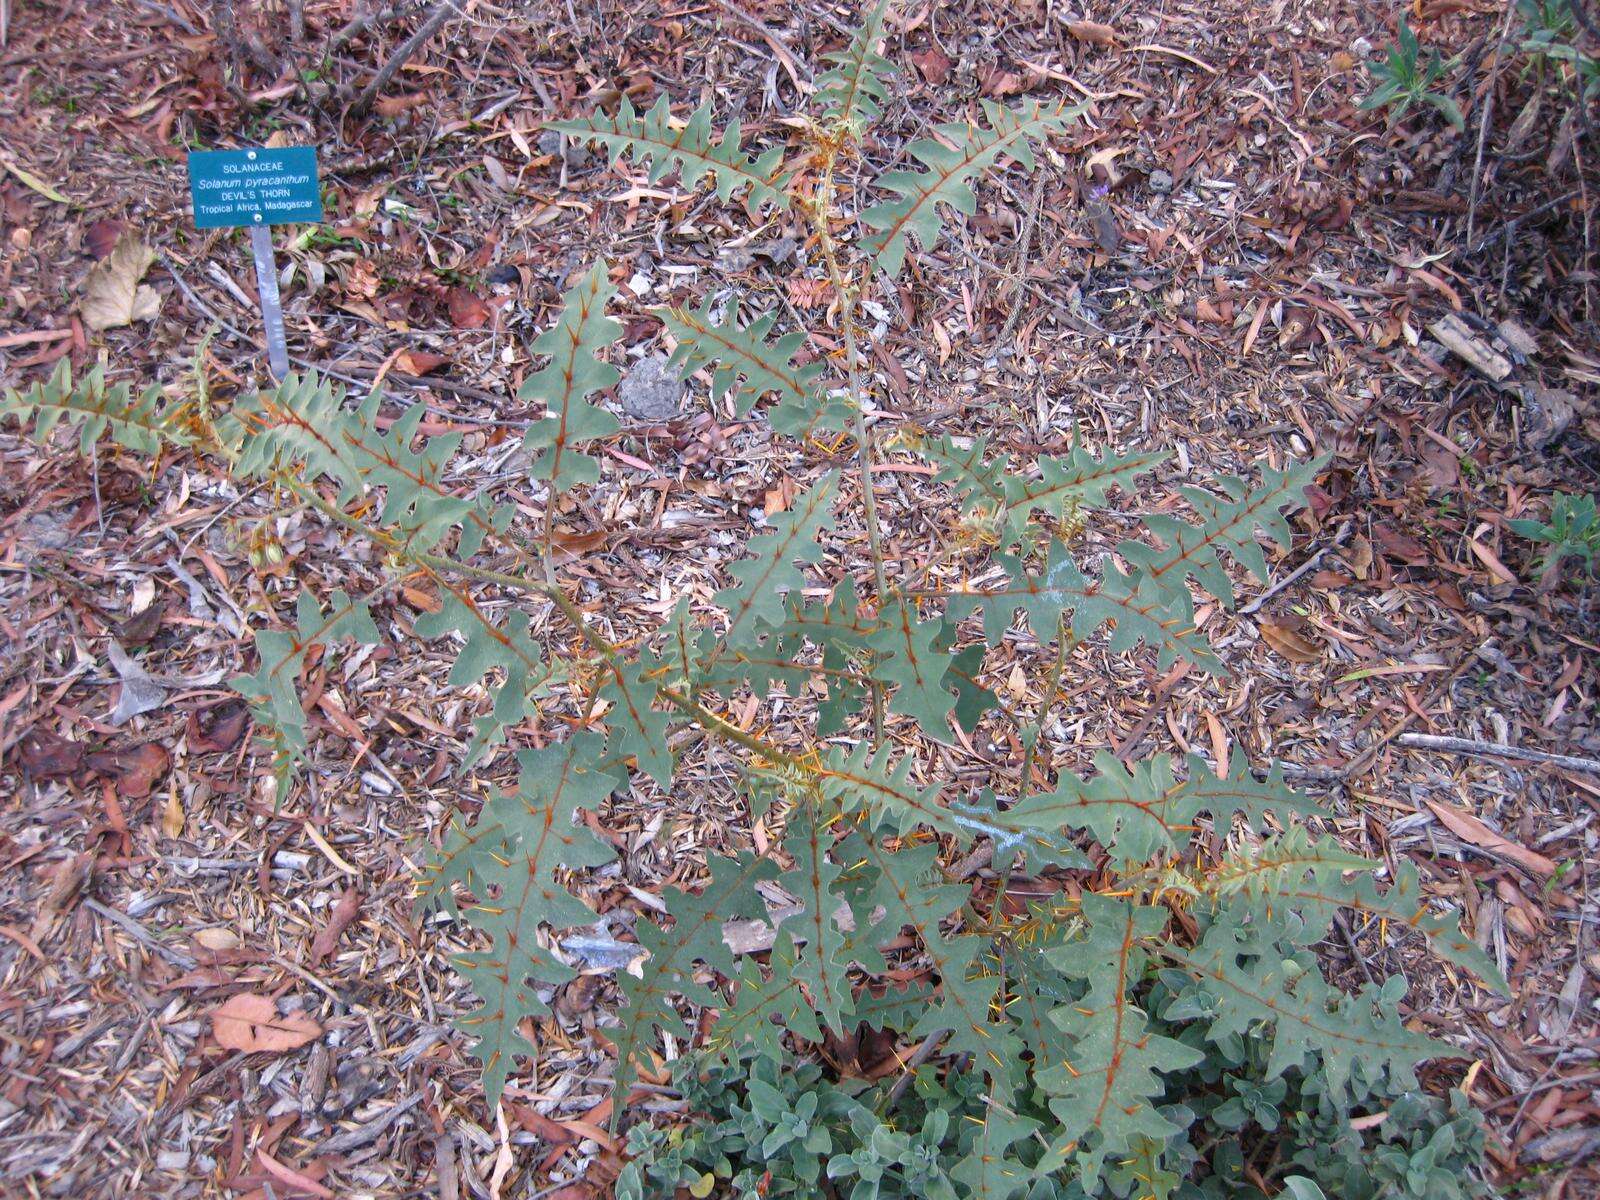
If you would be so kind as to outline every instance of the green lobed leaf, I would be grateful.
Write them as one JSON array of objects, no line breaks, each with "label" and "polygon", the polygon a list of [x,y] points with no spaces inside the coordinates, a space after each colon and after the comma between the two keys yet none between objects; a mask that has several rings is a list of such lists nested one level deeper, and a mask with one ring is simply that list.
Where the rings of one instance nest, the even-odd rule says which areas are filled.
[{"label": "green lobed leaf", "polygon": [[737,415],[744,416],[763,396],[776,395],[777,402],[769,417],[777,432],[803,438],[823,429],[842,429],[848,412],[837,403],[823,398],[817,379],[826,369],[821,360],[797,367],[791,361],[806,339],[804,331],[785,334],[772,341],[766,340],[776,322],[776,313],[761,314],[744,327],[739,326],[736,306],[731,304],[721,323],[715,320],[714,302],[709,298],[700,309],[664,308],[655,311],[678,344],[672,359],[684,378],[709,365],[713,367],[711,391],[714,400],[730,395]]},{"label": "green lobed leaf", "polygon": [[1118,454],[1108,449],[1100,459],[1083,447],[1074,446],[1065,458],[1041,456],[1038,461],[1041,476],[1036,479],[1013,473],[1005,473],[1001,479],[1006,507],[1017,524],[1034,510],[1042,510],[1059,517],[1073,502],[1086,507],[1103,504],[1111,487],[1129,488],[1136,477],[1153,469],[1166,457],[1165,452]]},{"label": "green lobed leaf", "polygon": [[[624,972],[617,977],[628,1006],[619,1013],[621,1027],[613,1038],[619,1052],[614,1072],[614,1125],[624,1107],[620,1102],[637,1073],[635,1058],[642,1055],[657,1029],[688,1040],[683,1022],[670,999],[675,993],[702,1007],[721,1007],[722,999],[698,977],[698,964],[703,963],[730,979],[742,977],[723,935],[723,921],[766,918],[767,908],[755,885],[775,878],[778,869],[769,860],[741,852],[736,858],[714,857],[708,862],[711,878],[696,894],[669,887],[661,894],[672,923],[669,929],[644,919],[635,926],[640,944],[647,953],[638,973]],[[758,1019],[762,1009],[756,1008],[751,1019]]]},{"label": "green lobed leaf", "polygon": [[[953,712],[957,725],[967,734],[973,734],[984,717],[998,705],[998,699],[994,691],[981,682],[978,675],[982,668],[986,654],[986,647],[980,643],[961,648],[950,656],[943,682],[945,686],[954,689],[956,696]],[[947,627],[955,623],[946,622]]]},{"label": "green lobed leaf", "polygon": [[107,384],[103,365],[95,365],[75,384],[68,359],[62,356],[49,379],[22,391],[7,387],[0,395],[0,418],[14,417],[21,431],[27,432],[31,420],[33,440],[44,445],[57,425],[77,426],[79,454],[88,457],[101,436],[109,431],[115,443],[137,452],[155,456],[163,442],[184,447],[193,440],[172,411],[163,411],[160,405],[162,390],[154,385],[135,397],[128,383]]},{"label": "green lobed leaf", "polygon": [[1254,538],[1260,531],[1287,548],[1291,534],[1285,513],[1304,504],[1303,492],[1329,460],[1325,457],[1277,471],[1269,467],[1263,469],[1263,485],[1253,491],[1241,478],[1225,476],[1217,480],[1226,497],[1186,486],[1182,491],[1201,517],[1200,524],[1190,524],[1164,514],[1148,514],[1143,522],[1165,543],[1161,549],[1130,539],[1118,545],[1117,552],[1135,567],[1134,574],[1140,595],[1157,598],[1187,594],[1185,584],[1192,578],[1209,593],[1231,608],[1234,598],[1232,585],[1218,553],[1227,549],[1263,582],[1269,575],[1264,554]]},{"label": "green lobed leaf", "polygon": [[533,715],[530,705],[541,687],[550,679],[555,666],[544,662],[541,649],[531,636],[529,614],[514,607],[502,623],[496,620],[463,589],[445,586],[438,611],[421,613],[413,625],[418,636],[426,640],[457,634],[464,640],[446,680],[453,687],[471,687],[496,670],[504,675],[501,682],[489,688],[492,704],[491,711],[479,722],[475,736],[462,765],[463,770],[478,760],[487,748],[504,740],[504,729]]},{"label": "green lobed leaf", "polygon": [[344,409],[344,388],[313,373],[288,376],[277,388],[264,390],[242,399],[233,410],[244,431],[233,473],[243,479],[266,479],[281,470],[298,469],[299,477],[308,484],[325,479],[337,486],[340,506],[364,496],[365,478],[354,447],[363,439],[358,417]]},{"label": "green lobed leaf", "polygon": [[470,888],[477,900],[459,911],[471,926],[491,940],[489,949],[461,955],[456,961],[482,1006],[458,1020],[458,1026],[474,1038],[472,1053],[483,1063],[486,1098],[491,1109],[498,1101],[517,1054],[531,1055],[533,1049],[517,1031],[521,1020],[549,1012],[535,989],[568,981],[576,974],[539,942],[539,929],[545,925],[557,930],[591,924],[596,914],[567,891],[556,872],[600,866],[615,857],[611,847],[576,820],[579,808],[595,812],[623,781],[604,762],[603,740],[596,735],[582,732],[564,743],[517,753],[520,771],[517,789],[496,795],[469,827],[456,818],[437,858],[421,880],[424,906],[455,908],[454,886]]},{"label": "green lobed leaf", "polygon": [[948,435],[918,448],[924,457],[941,468],[933,481],[952,485],[960,495],[962,511],[990,517],[996,521],[1000,549],[1012,548],[1023,539],[1029,514],[1041,509],[1059,518],[1073,505],[1090,506],[1102,504],[1113,485],[1127,488],[1138,475],[1155,467],[1166,455],[1159,453],[1131,453],[1122,456],[1108,450],[1100,459],[1084,448],[1074,446],[1065,458],[1042,456],[1038,459],[1040,478],[1027,477],[1012,469],[1009,456],[1002,453],[989,458],[987,438],[976,438],[965,448]]},{"label": "green lobed leaf", "polygon": [[1396,1009],[1406,984],[1397,976],[1380,988],[1372,985],[1351,996],[1330,987],[1316,969],[1305,970],[1278,951],[1275,933],[1266,932],[1246,908],[1222,911],[1193,950],[1171,945],[1167,953],[1211,995],[1213,1019],[1206,1036],[1210,1039],[1257,1036],[1255,1026],[1272,1029],[1272,1048],[1267,1067],[1268,1080],[1310,1058],[1319,1059],[1326,1074],[1329,1094],[1336,1101],[1348,1093],[1357,1065],[1369,1080],[1381,1071],[1402,1088],[1416,1087],[1415,1066],[1425,1060],[1453,1053],[1452,1047],[1404,1028]]},{"label": "green lobed leaf", "polygon": [[336,639],[348,637],[360,644],[376,644],[382,639],[365,604],[352,599],[340,589],[333,592],[326,615],[312,594],[302,590],[297,601],[295,626],[292,631],[260,630],[254,634],[259,663],[256,672],[239,674],[229,684],[251,703],[255,718],[270,745],[279,801],[286,796],[294,771],[304,764],[308,753],[305,713],[297,690],[298,678],[311,651]]},{"label": "green lobed leaf", "polygon": [[980,960],[987,955],[988,939],[980,936],[946,936],[940,919],[965,903],[967,888],[931,881],[937,879],[938,846],[932,844],[902,845],[892,851],[872,837],[852,838],[848,844],[875,872],[872,888],[855,911],[881,911],[886,915],[874,928],[874,938],[880,942],[907,927],[920,939],[923,951],[938,976],[938,990],[926,1005],[906,1014],[916,1019],[906,1033],[920,1038],[948,1031],[947,1053],[971,1053],[978,1067],[989,1077],[997,1098],[1004,1102],[1015,1088],[1022,1044],[1007,1021],[991,1019],[991,1010],[1000,982],[999,975],[983,969]]},{"label": "green lobed leaf", "polygon": [[1192,810],[1182,802],[1182,790],[1174,781],[1170,759],[1165,755],[1128,767],[1108,752],[1100,751],[1094,759],[1097,774],[1086,779],[1063,771],[1054,790],[1025,797],[1006,815],[1022,828],[1044,831],[1063,828],[1088,830],[1119,864],[1128,867],[1173,854],[1186,845]]},{"label": "green lobed leaf", "polygon": [[841,629],[858,625],[858,600],[854,579],[846,577],[822,609],[821,621],[827,630],[821,636],[822,665],[827,672],[827,697],[819,703],[817,731],[820,737],[829,737],[846,729],[852,719],[866,704],[869,692],[865,678],[850,670],[856,659],[856,648],[850,642],[854,634],[840,633]]},{"label": "green lobed leaf", "polygon": [[874,755],[871,745],[863,740],[850,750],[840,747],[831,749],[817,773],[823,795],[840,806],[845,813],[864,812],[877,824],[885,824],[904,834],[921,823],[951,834],[965,834],[957,819],[939,804],[939,787],[919,788],[910,779],[914,758],[905,755],[891,768],[891,753],[886,749]]},{"label": "green lobed leaf", "polygon": [[935,484],[947,484],[955,489],[960,499],[962,512],[984,511],[997,512],[1006,506],[1005,473],[1009,465],[1009,456],[1002,453],[990,459],[988,455],[988,438],[972,437],[964,448],[951,436],[945,435],[916,447],[921,456],[940,468],[934,477]]},{"label": "green lobed leaf", "polygon": [[1080,571],[1064,547],[1052,541],[1043,573],[1031,575],[1021,559],[1004,553],[994,556],[1008,576],[1004,584],[959,592],[950,597],[949,616],[958,620],[977,610],[983,613],[985,634],[991,646],[998,644],[1017,609],[1023,610],[1038,637],[1051,637],[1065,618],[1082,638],[1104,623],[1110,626],[1110,647],[1115,653],[1134,649],[1142,641],[1156,649],[1160,665],[1166,666],[1182,657],[1214,674],[1224,673],[1220,661],[1195,628],[1192,600],[1184,593],[1151,596],[1138,592],[1138,577],[1130,578],[1109,565],[1102,581],[1092,581]]},{"label": "green lobed leaf", "polygon": [[947,806],[953,817],[963,823],[962,835],[985,834],[992,839],[997,859],[1016,854],[1016,869],[1025,871],[1054,866],[1085,870],[1093,864],[1072,841],[1068,831],[1073,827],[1053,815],[1042,818],[1035,807],[1023,802],[1003,809],[993,790],[984,788],[972,802],[952,801]]},{"label": "green lobed leaf", "polygon": [[848,975],[848,939],[836,920],[842,898],[834,889],[844,870],[828,856],[834,840],[817,823],[816,814],[805,806],[792,815],[784,845],[795,865],[777,881],[803,905],[803,912],[784,923],[785,932],[804,932],[805,946],[787,968],[792,978],[804,985],[809,994],[814,1026],[817,1022],[841,1035],[854,1009],[852,985]]},{"label": "green lobed leaf", "polygon": [[713,179],[719,200],[725,203],[737,192],[743,192],[745,205],[752,215],[764,204],[787,210],[790,202],[785,190],[790,175],[781,171],[782,147],[774,147],[752,160],[741,149],[742,132],[738,121],[731,123],[720,140],[714,140],[710,103],[698,107],[680,127],[674,127],[667,96],[662,96],[648,112],[639,113],[625,94],[614,116],[598,111],[580,119],[545,123],[547,127],[602,146],[611,154],[613,165],[629,154],[648,166],[650,183],[658,183],[678,166],[684,186],[691,188],[708,175]]},{"label": "green lobed leaf", "polygon": [[532,352],[549,356],[548,364],[527,378],[517,393],[519,401],[544,403],[548,416],[529,424],[523,443],[532,457],[532,477],[549,481],[558,491],[580,483],[592,484],[599,479],[599,463],[576,448],[578,444],[610,437],[621,427],[614,415],[588,402],[588,397],[617,383],[621,373],[600,356],[622,335],[622,325],[605,314],[605,306],[616,290],[609,282],[607,265],[600,260],[585,277],[564,294],[562,310],[555,324],[532,343]]},{"label": "green lobed leaf", "polygon": [[460,496],[444,482],[444,474],[462,439],[458,432],[425,439],[414,449],[426,407],[414,403],[384,432],[378,427],[382,395],[372,392],[355,411],[344,408],[344,389],[314,374],[288,377],[281,385],[240,400],[229,417],[239,428],[237,474],[244,478],[268,478],[276,472],[292,470],[307,484],[324,478],[336,485],[341,506],[364,497],[370,487],[384,489],[373,523],[425,551],[436,545],[452,528],[462,530],[457,552],[464,559],[476,553],[488,534],[504,532],[513,516],[510,506],[493,504],[486,495]]},{"label": "green lobed leaf", "polygon": [[1049,951],[1049,959],[1063,974],[1087,980],[1089,990],[1081,999],[1053,1010],[1049,1015],[1071,1044],[1066,1060],[1036,1075],[1037,1083],[1051,1095],[1050,1108],[1061,1124],[1048,1159],[1056,1163],[1074,1156],[1088,1190],[1092,1188],[1106,1159],[1127,1155],[1137,1138],[1164,1139],[1179,1131],[1155,1106],[1165,1087],[1162,1075],[1192,1067],[1204,1058],[1192,1047],[1150,1031],[1147,1015],[1135,1006],[1131,993],[1144,972],[1147,954],[1141,943],[1165,934],[1168,912],[1086,892],[1081,898],[1087,926],[1084,938]]},{"label": "green lobed leaf", "polygon": [[1435,913],[1421,893],[1420,877],[1414,864],[1402,860],[1395,869],[1393,884],[1381,893],[1372,869],[1380,864],[1349,853],[1329,839],[1314,840],[1298,826],[1224,861],[1210,878],[1219,897],[1242,895],[1260,905],[1275,904],[1290,907],[1305,925],[1296,942],[1309,945],[1326,936],[1339,910],[1349,909],[1420,932],[1436,954],[1467,969],[1497,991],[1507,995],[1508,985],[1494,960],[1461,930],[1458,912]]},{"label": "green lobed leaf", "polygon": [[657,684],[646,675],[646,664],[621,660],[608,660],[602,665],[603,681],[598,696],[611,704],[605,716],[609,728],[608,751],[615,759],[634,757],[640,769],[664,788],[670,787],[674,766],[674,757],[667,740],[672,717],[653,707],[658,691]]},{"label": "green lobed leaf", "polygon": [[885,23],[891,0],[877,0],[852,38],[846,50],[823,55],[833,66],[818,77],[816,99],[824,121],[856,129],[876,120],[889,94],[882,76],[895,73],[897,68],[878,52],[885,35]]},{"label": "green lobed leaf", "polygon": [[1043,1127],[1031,1117],[1023,1117],[991,1105],[971,1149],[950,1172],[950,1178],[965,1185],[972,1200],[1008,1200],[1034,1181],[1034,1171],[1008,1149],[1038,1133]]},{"label": "green lobed leaf", "polygon": [[1104,750],[1095,756],[1096,774],[1085,779],[1063,771],[1053,791],[1029,795],[999,818],[1023,834],[1047,835],[1066,828],[1089,831],[1124,870],[1176,857],[1189,846],[1198,818],[1208,814],[1217,827],[1226,831],[1236,814],[1244,814],[1254,828],[1269,814],[1282,826],[1293,816],[1317,815],[1316,806],[1287,787],[1278,771],[1264,781],[1255,780],[1238,752],[1227,779],[1219,778],[1198,755],[1187,756],[1187,779],[1176,781],[1172,758],[1163,754],[1128,766]]},{"label": "green lobed leaf", "polygon": [[920,139],[906,149],[926,170],[889,172],[875,181],[878,188],[899,194],[900,199],[876,204],[861,213],[862,222],[873,231],[861,241],[875,268],[892,279],[900,273],[913,235],[925,250],[932,250],[941,228],[940,204],[971,216],[976,210],[976,198],[970,185],[974,177],[1008,155],[1030,171],[1034,165],[1031,142],[1063,129],[1083,110],[1060,105],[1049,109],[1033,101],[1013,111],[987,100],[980,102],[989,126],[952,124],[938,126],[939,139]]},{"label": "green lobed leaf", "polygon": [[838,472],[829,472],[811,489],[797,497],[791,509],[772,515],[772,530],[750,540],[749,547],[754,556],[734,563],[727,569],[737,582],[715,593],[715,602],[729,611],[729,622],[723,634],[723,646],[735,649],[757,643],[761,624],[776,625],[784,618],[786,593],[800,593],[806,578],[795,562],[817,563],[822,551],[815,538],[833,524],[832,506],[837,486]]},{"label": "green lobed leaf", "polygon": [[879,612],[880,629],[868,639],[868,646],[881,656],[873,671],[880,682],[895,687],[889,698],[889,710],[915,718],[925,735],[938,740],[949,740],[949,719],[957,701],[945,682],[951,659],[949,653],[936,648],[936,643],[945,631],[943,620],[920,621],[913,606],[905,600],[892,600]]},{"label": "green lobed leaf", "polygon": [[1225,777],[1217,774],[1203,758],[1192,754],[1187,757],[1187,778],[1180,788],[1184,808],[1190,821],[1202,813],[1210,815],[1219,832],[1225,832],[1236,817],[1242,817],[1247,827],[1260,835],[1269,829],[1268,817],[1280,828],[1288,827],[1293,817],[1308,819],[1324,815],[1321,807],[1314,801],[1294,791],[1288,784],[1279,765],[1273,764],[1265,779],[1256,780],[1243,749],[1235,745]]},{"label": "green lobed leaf", "polygon": [[739,1048],[749,1045],[757,1055],[776,1063],[784,1063],[788,1055],[782,1039],[789,1032],[810,1041],[821,1041],[824,1035],[817,1010],[807,992],[801,972],[802,951],[787,928],[779,928],[765,972],[752,955],[740,962],[732,1001],[719,1016],[711,1032],[710,1045],[728,1061],[736,1061]]}]

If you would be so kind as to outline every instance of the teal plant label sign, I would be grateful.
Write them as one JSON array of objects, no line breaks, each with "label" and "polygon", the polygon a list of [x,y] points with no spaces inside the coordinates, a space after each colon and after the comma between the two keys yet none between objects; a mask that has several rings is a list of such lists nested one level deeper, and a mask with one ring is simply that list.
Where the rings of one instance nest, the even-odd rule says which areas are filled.
[{"label": "teal plant label sign", "polygon": [[317,172],[316,149],[312,147],[287,147],[192,152],[188,156],[189,182],[195,222],[198,228],[250,227],[286,223],[317,223],[323,218]]}]

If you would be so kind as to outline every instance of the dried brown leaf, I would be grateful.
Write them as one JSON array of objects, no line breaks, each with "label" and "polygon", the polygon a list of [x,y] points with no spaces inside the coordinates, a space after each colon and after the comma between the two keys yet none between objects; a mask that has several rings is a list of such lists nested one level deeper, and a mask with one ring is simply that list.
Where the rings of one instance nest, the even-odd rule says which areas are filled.
[{"label": "dried brown leaf", "polygon": [[238,745],[249,725],[249,707],[243,700],[228,700],[208,707],[191,711],[186,728],[186,742],[190,753],[224,753],[232,750]]},{"label": "dried brown leaf", "polygon": [[1297,663],[1312,663],[1320,661],[1322,653],[1318,645],[1302,635],[1286,627],[1264,622],[1259,626],[1263,638],[1281,656]]},{"label": "dried brown leaf", "polygon": [[319,964],[334,951],[343,932],[358,916],[363,898],[361,891],[355,887],[350,887],[343,892],[330,913],[327,922],[314,939],[310,952],[311,963]]},{"label": "dried brown leaf", "polygon": [[1459,838],[1504,859],[1511,861],[1533,873],[1548,876],[1555,872],[1557,865],[1554,861],[1539,853],[1514,842],[1492,829],[1477,817],[1453,806],[1427,797],[1424,801],[1442,823]]},{"label": "dried brown leaf", "polygon": [[18,758],[23,772],[31,778],[50,779],[67,778],[77,773],[83,765],[84,749],[81,743],[70,741],[52,732],[36,729],[23,736],[18,749]]},{"label": "dried brown leaf", "polygon": [[463,287],[454,287],[449,290],[447,297],[448,312],[452,325],[458,329],[478,329],[488,324],[492,315],[491,311],[484,301]]},{"label": "dried brown leaf", "polygon": [[155,253],[133,234],[121,238],[107,257],[90,270],[83,284],[84,297],[80,309],[85,326],[92,331],[102,331],[153,318],[159,313],[161,301],[155,289],[140,282],[155,259]]},{"label": "dried brown leaf", "polygon": [[164,748],[154,743],[145,743],[136,746],[97,752],[86,757],[86,765],[95,772],[114,781],[118,795],[125,798],[138,799],[149,796],[154,784],[166,771],[170,764],[170,756]]},{"label": "dried brown leaf", "polygon": [[281,1053],[296,1049],[321,1035],[323,1027],[308,1014],[299,1011],[282,1017],[271,997],[250,993],[240,993],[228,999],[212,1013],[213,1031],[217,1041],[223,1048],[251,1053],[260,1052]]},{"label": "dried brown leaf", "polygon": [[1067,32],[1077,40],[1099,46],[1110,46],[1115,44],[1116,34],[1113,27],[1101,23],[1085,20],[1072,20],[1066,22]]}]

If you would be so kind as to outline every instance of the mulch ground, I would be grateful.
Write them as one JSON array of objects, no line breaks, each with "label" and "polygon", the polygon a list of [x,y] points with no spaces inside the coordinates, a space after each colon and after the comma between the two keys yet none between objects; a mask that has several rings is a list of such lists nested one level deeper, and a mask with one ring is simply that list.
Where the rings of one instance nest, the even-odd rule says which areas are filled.
[{"label": "mulch ground", "polygon": [[[1514,994],[1498,998],[1430,960],[1395,930],[1352,923],[1325,950],[1336,975],[1406,971],[1415,1021],[1461,1048],[1428,1071],[1430,1087],[1469,1086],[1490,1122],[1497,1185],[1540,1196],[1594,1196],[1600,1115],[1594,771],[1406,744],[1417,733],[1596,758],[1600,594],[1575,572],[1549,580],[1505,522],[1600,482],[1600,382],[1582,138],[1551,113],[1510,142],[1536,81],[1490,65],[1504,10],[1491,4],[1422,4],[1423,39],[1477,65],[1464,136],[1421,117],[1394,126],[1357,108],[1386,14],[1351,0],[1096,5],[1084,18],[1044,4],[964,2],[909,10],[888,45],[903,74],[865,156],[880,170],[909,138],[993,99],[1067,94],[1090,102],[1088,120],[1046,152],[1038,175],[1003,174],[981,188],[978,215],[915,261],[872,317],[875,414],[889,450],[878,489],[893,558],[908,565],[960,532],[956,508],[909,447],[928,434],[984,435],[1018,461],[1087,443],[1175,451],[1164,468],[1079,536],[1086,555],[1106,550],[1189,481],[1328,450],[1335,458],[1269,588],[1240,578],[1241,607],[1201,613],[1233,673],[1219,683],[1089,645],[1077,651],[1046,751],[1055,769],[1169,748],[1287,761],[1349,846],[1388,861],[1410,858],[1504,966]],[[483,694],[444,686],[446,656],[407,633],[429,595],[401,588],[380,605],[385,644],[318,664],[304,679],[317,771],[276,807],[226,679],[254,666],[252,630],[288,621],[300,590],[365,592],[383,578],[374,556],[303,512],[261,523],[263,499],[180,457],[151,463],[104,446],[92,462],[25,443],[5,431],[0,456],[0,1191],[54,1196],[603,1195],[614,1172],[604,1029],[617,998],[603,964],[559,995],[496,1125],[451,1021],[470,1001],[448,961],[464,934],[412,909],[413,880],[451,813],[511,777],[506,754],[462,780],[453,771]],[[188,396],[200,372],[220,399],[260,381],[264,368],[248,253],[237,235],[195,232],[187,215],[184,150],[272,136],[319,145],[332,203],[323,226],[278,230],[291,352],[363,394],[380,375],[394,402],[428,404],[430,429],[465,432],[455,474],[542,519],[542,498],[510,459],[530,410],[514,394],[566,281],[602,256],[623,288],[629,366],[663,349],[648,308],[739,288],[749,310],[825,311],[825,273],[792,228],[768,225],[540,134],[539,121],[664,91],[781,141],[820,51],[840,47],[856,12],[811,4],[472,4],[394,76],[368,117],[349,116],[350,99],[420,19],[408,14],[352,29],[357,3],[233,4],[244,44],[236,71],[200,3],[17,2],[0,59],[0,379],[17,386],[69,363]],[[679,416],[626,416],[598,487],[558,508],[564,579],[619,641],[646,635],[684,593],[706,600],[761,519],[829,466],[829,454],[712,409],[695,383]],[[672,796],[638,784],[596,820],[621,851],[616,867],[578,884],[614,940],[664,885],[699,879],[706,853],[751,837],[721,751],[691,745]],[[83,275],[128,233],[156,249],[154,320],[94,335],[76,317]],[[1000,718],[927,768],[975,786],[1022,752]],[[1513,368],[1498,384],[1439,346],[1428,326],[1453,312]],[[1007,706],[1035,711],[1022,671],[1041,647],[1014,636],[989,662]],[[804,739],[803,707],[753,699],[736,716],[784,742]],[[296,7],[307,25],[294,70],[278,68]],[[837,534],[841,570],[864,561],[860,529]],[[1495,111],[1481,157],[1476,133],[1489,94]],[[1040,214],[1019,272],[1028,211]]]}]

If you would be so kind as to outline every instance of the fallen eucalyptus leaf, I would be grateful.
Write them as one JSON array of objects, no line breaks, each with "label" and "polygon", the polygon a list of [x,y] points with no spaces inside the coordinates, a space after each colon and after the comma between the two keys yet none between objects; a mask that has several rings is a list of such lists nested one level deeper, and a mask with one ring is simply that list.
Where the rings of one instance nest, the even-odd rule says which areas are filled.
[{"label": "fallen eucalyptus leaf", "polygon": [[224,1048],[248,1052],[283,1052],[295,1049],[321,1035],[322,1027],[308,1014],[301,1012],[280,1016],[271,997],[248,993],[240,993],[230,998],[212,1013],[213,1029],[218,1044]]}]

